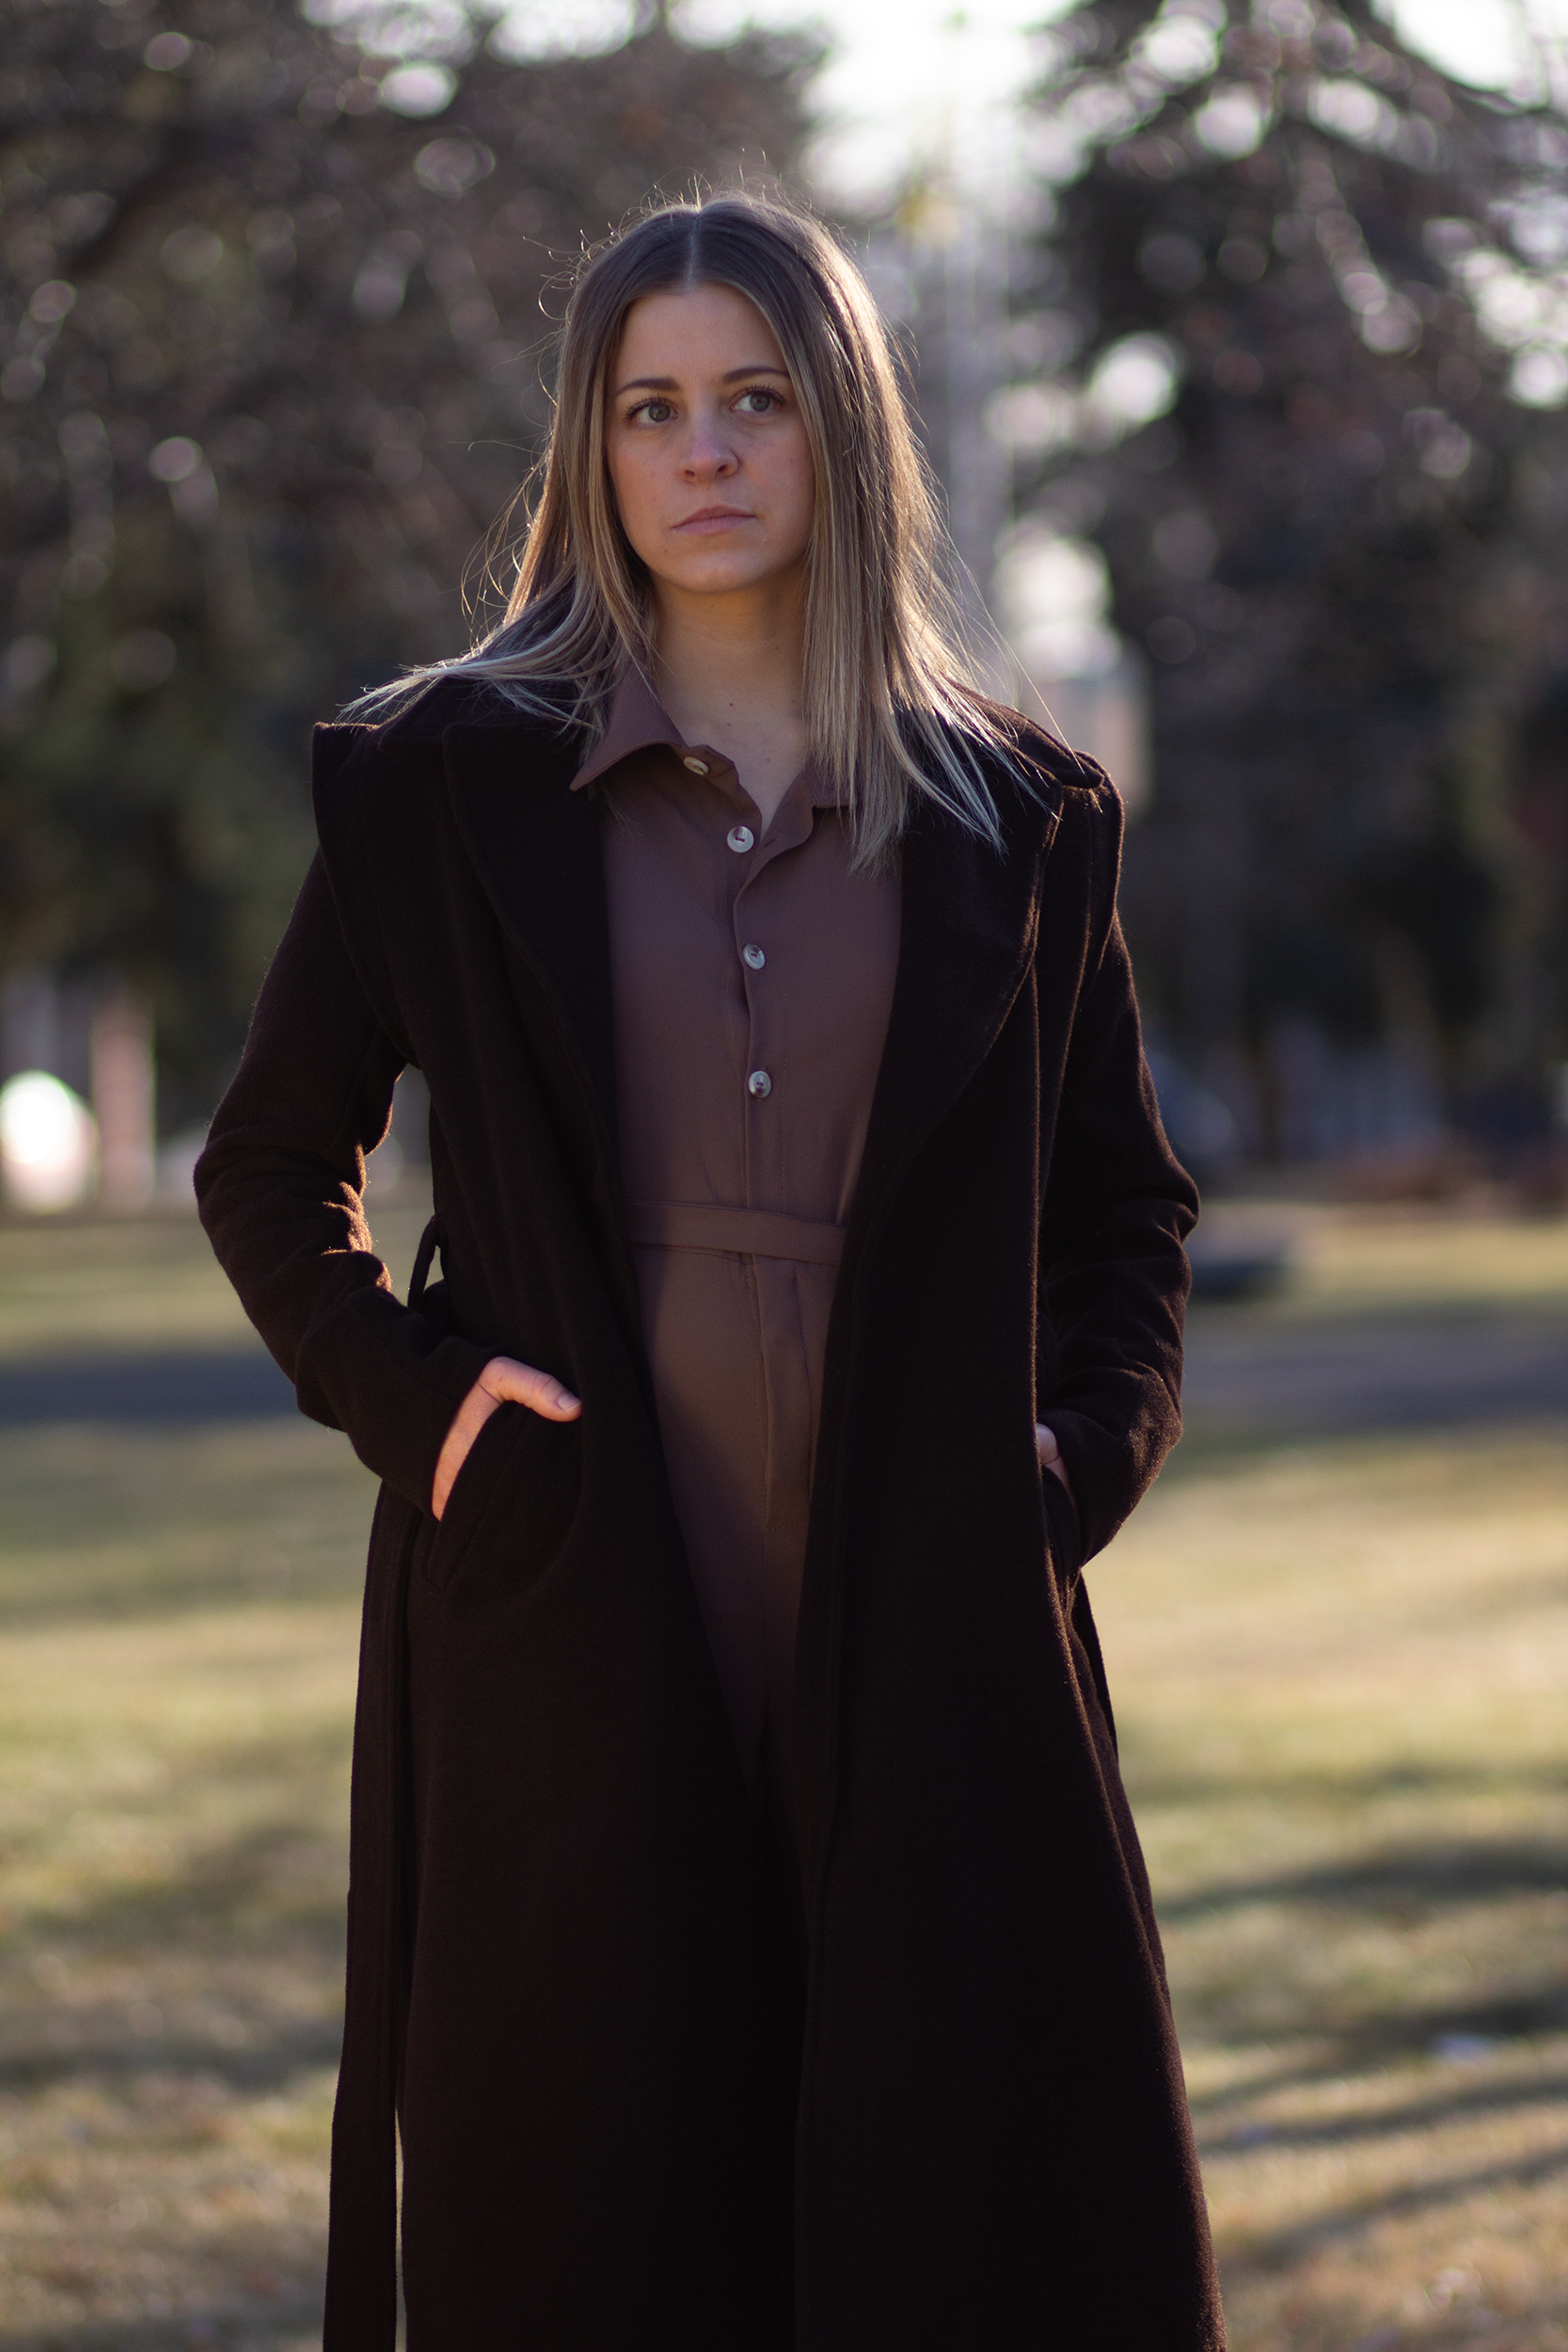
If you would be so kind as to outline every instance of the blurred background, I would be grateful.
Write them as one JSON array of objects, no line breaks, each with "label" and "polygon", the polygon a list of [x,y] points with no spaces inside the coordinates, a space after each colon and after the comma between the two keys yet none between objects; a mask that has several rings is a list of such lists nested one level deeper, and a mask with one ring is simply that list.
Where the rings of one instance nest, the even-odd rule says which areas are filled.
[{"label": "blurred background", "polygon": [[[971,10],[889,0],[0,0],[0,2352],[216,2345],[297,2352],[316,2338],[339,1984],[356,1587],[372,1490],[340,1439],[302,1422],[209,1262],[189,1208],[189,1170],[309,855],[308,728],[404,661],[455,652],[495,603],[484,534],[531,465],[548,410],[551,338],[578,255],[648,198],[739,182],[802,192],[851,240],[906,355],[992,684],[1108,765],[1131,805],[1123,904],[1166,1122],[1210,1200],[1196,1243],[1188,1438],[1093,1581],[1164,1921],[1238,2352],[1568,2344],[1568,0],[995,0]],[[404,1279],[428,1180],[417,1078],[372,1169],[376,1238]]]}]

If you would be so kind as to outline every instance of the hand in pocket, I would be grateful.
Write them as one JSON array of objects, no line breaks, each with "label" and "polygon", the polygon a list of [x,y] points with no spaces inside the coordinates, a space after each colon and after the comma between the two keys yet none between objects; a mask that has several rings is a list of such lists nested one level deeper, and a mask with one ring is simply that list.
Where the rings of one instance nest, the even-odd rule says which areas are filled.
[{"label": "hand in pocket", "polygon": [[1069,1478],[1060,1455],[1059,1448],[1053,1432],[1048,1425],[1036,1423],[1035,1433],[1037,1456],[1041,1467],[1059,1481],[1070,1501],[1076,1505]]},{"label": "hand in pocket", "polygon": [[454,1482],[482,1427],[500,1404],[511,1402],[520,1404],[547,1420],[566,1422],[581,1415],[581,1402],[554,1376],[513,1359],[499,1356],[488,1362],[454,1414],[438,1457],[432,1487],[432,1513],[438,1521],[443,1517]]}]

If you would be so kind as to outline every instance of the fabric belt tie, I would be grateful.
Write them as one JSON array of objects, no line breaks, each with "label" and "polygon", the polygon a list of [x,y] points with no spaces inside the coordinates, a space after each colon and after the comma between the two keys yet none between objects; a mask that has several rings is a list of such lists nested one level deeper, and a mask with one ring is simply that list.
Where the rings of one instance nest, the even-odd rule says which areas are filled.
[{"label": "fabric belt tie", "polygon": [[633,1246],[745,1255],[815,1263],[836,1269],[843,1256],[846,1228],[754,1209],[671,1202],[633,1202],[629,1204],[629,1237]]}]

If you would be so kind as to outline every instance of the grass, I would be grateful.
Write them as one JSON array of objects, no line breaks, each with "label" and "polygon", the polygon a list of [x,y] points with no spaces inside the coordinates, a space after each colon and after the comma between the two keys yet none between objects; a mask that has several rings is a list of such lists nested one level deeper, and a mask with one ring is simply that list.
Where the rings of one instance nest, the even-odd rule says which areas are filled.
[{"label": "grass", "polygon": [[[188,1214],[121,1222],[74,1218],[37,1222],[0,1218],[0,1359],[136,1350],[150,1346],[182,1350],[229,1349],[252,1343],[254,1336],[232,1291],[218,1274],[199,1230]],[[423,1219],[420,1210],[402,1203],[375,1212],[376,1240],[404,1288]]]},{"label": "grass", "polygon": [[1354,2345],[1441,2346],[1483,2336],[1499,2352],[1568,2345],[1568,1430],[1269,1450],[1223,1470],[1176,1465],[1093,1576],[1132,1789],[1160,1902],[1237,2352],[1326,2352]]},{"label": "grass", "polygon": [[301,2347],[317,2341],[327,2130],[338,2036],[349,1740],[357,1618],[352,1587],[371,1495],[369,1478],[327,1432],[284,1422],[242,1431],[8,1433],[0,1442],[8,1630],[0,1648],[0,1832],[5,1858],[0,1970],[0,2344],[12,2347]]},{"label": "grass", "polygon": [[[1365,2352],[1484,2343],[1499,2352],[1568,2348],[1568,1431],[1541,1427],[1182,1453],[1111,1553],[1092,1570],[1130,1779],[1162,1907],[1236,2352]],[[301,2352],[318,2340],[326,2150],[338,2015],[356,1588],[372,1485],[340,1439],[301,1421],[209,1426],[0,1430],[0,2352]],[[0,1229],[0,1357],[108,1346],[236,1344],[236,1314],[187,1224]],[[1245,1309],[1310,1336],[1325,1318],[1537,1302],[1524,1269],[1568,1263],[1560,1229],[1385,1217],[1318,1218],[1311,1281],[1338,1303]],[[388,1219],[404,1264],[416,1220]]]},{"label": "grass", "polygon": [[1282,1324],[1405,1313],[1444,1316],[1465,1309],[1560,1313],[1568,1305],[1568,1219],[1462,1213],[1417,1204],[1361,1209],[1220,1200],[1206,1210],[1199,1231],[1204,1242],[1231,1247],[1262,1240],[1288,1244],[1295,1276],[1285,1296],[1270,1303],[1270,1314]]}]

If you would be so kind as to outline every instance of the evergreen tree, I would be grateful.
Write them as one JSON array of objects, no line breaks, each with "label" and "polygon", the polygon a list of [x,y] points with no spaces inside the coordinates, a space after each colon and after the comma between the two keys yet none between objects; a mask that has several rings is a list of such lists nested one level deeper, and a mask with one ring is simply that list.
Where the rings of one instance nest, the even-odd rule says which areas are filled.
[{"label": "evergreen tree", "polygon": [[[1191,1057],[1250,1101],[1267,1146],[1272,1134],[1270,1036],[1293,1012],[1344,1041],[1424,1026],[1445,1070],[1451,1107],[1487,1064],[1539,1071],[1554,1015],[1518,1018],[1516,839],[1507,819],[1513,721],[1549,662],[1558,597],[1548,541],[1561,512],[1568,213],[1560,189],[1568,139],[1549,109],[1478,97],[1404,50],[1361,0],[1093,0],[1053,28],[1053,66],[1030,113],[1044,218],[1021,310],[1048,365],[1069,366],[1083,396],[1040,408],[1036,453],[1020,457],[1022,503],[1062,530],[1092,536],[1107,560],[1116,627],[1148,655],[1158,798],[1131,854],[1126,905],[1148,1001]],[[1170,372],[1169,411],[1119,438],[1104,393],[1117,365]]]}]

